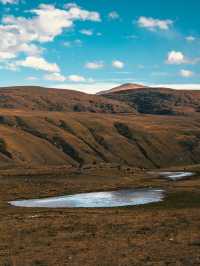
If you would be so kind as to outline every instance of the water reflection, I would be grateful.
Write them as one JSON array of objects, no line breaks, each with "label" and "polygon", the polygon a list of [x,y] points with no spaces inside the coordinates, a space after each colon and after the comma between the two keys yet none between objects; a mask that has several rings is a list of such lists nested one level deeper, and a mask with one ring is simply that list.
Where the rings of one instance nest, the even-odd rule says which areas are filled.
[{"label": "water reflection", "polygon": [[42,199],[24,200],[11,201],[9,204],[20,207],[26,207],[59,208],[65,208],[63,207],[72,208],[87,208],[116,207],[129,206],[140,205],[162,201],[164,197],[164,191],[159,189],[131,189],[127,190],[123,190],[104,192],[81,193],[81,194],[70,195],[59,197],[54,197]]},{"label": "water reflection", "polygon": [[184,179],[188,177],[190,177],[194,175],[194,173],[190,172],[161,172],[159,173],[162,177],[163,176],[173,181],[176,181]]}]

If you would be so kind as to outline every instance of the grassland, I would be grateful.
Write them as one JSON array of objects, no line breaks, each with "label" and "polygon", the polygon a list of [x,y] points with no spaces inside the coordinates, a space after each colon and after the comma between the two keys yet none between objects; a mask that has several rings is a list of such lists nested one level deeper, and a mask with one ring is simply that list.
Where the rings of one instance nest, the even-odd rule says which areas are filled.
[{"label": "grassland", "polygon": [[[199,166],[187,168],[196,171],[197,175],[188,180],[173,182],[161,179],[156,175],[152,176],[138,169],[125,167],[120,170],[116,168],[106,167],[102,169],[98,167],[77,173],[77,170],[58,169],[54,174],[40,174],[32,176],[24,172],[15,176],[10,175],[1,170],[0,187],[0,265],[7,266],[23,265],[28,266],[99,265],[105,266],[144,265],[199,265],[200,261],[199,251],[200,247],[199,227],[200,215],[200,183]],[[134,188],[137,187],[158,187],[166,190],[166,198],[164,202],[144,206],[106,209],[31,209],[10,207],[6,202],[14,199],[43,197],[68,194],[81,192],[110,190],[124,188]]]},{"label": "grassland", "polygon": [[0,167],[19,165],[26,167],[27,165],[38,166],[55,166],[66,165],[67,167],[82,166],[88,166],[99,164],[113,164],[127,165],[142,168],[154,168],[183,165],[195,164],[199,162],[200,154],[200,116],[164,116],[151,115],[115,114],[82,113],[33,111],[2,109],[0,111],[1,122],[0,125]]},{"label": "grassland", "polygon": [[[200,265],[200,211],[200,117],[198,113],[198,102],[192,112],[182,115],[161,115],[138,114],[130,103],[123,103],[100,97],[76,93],[71,91],[65,92],[39,88],[0,89],[0,231],[0,266],[7,266],[97,266],[165,266],[169,265],[182,266]],[[163,202],[136,207],[93,209],[32,209],[11,207],[7,202],[13,200],[65,195],[83,192],[112,190],[126,188],[148,188],[163,188],[166,192],[166,197]],[[150,175],[150,171],[158,171],[162,168],[176,170],[189,170],[197,173],[191,179],[175,182],[159,178],[157,174]]]},{"label": "grassland", "polygon": [[125,84],[121,86],[107,92],[101,92],[100,95],[103,95],[109,99],[113,99],[118,100],[125,103],[129,105],[140,113],[148,114],[171,115],[181,115],[199,113],[200,109],[200,94],[198,90],[177,90],[166,88],[159,88],[147,87],[135,84]]}]

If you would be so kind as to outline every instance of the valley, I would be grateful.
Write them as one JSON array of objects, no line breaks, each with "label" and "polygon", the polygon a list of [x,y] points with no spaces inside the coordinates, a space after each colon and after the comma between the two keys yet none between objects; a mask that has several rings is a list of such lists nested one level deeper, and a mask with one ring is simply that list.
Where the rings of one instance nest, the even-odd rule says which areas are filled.
[{"label": "valley", "polygon": [[[200,183],[200,116],[198,112],[198,101],[194,105],[193,96],[190,102],[181,100],[186,96],[181,94],[180,101],[174,102],[174,96],[167,99],[167,105],[162,104],[164,96],[160,95],[160,89],[153,93],[151,88],[137,88],[134,84],[134,89],[124,90],[101,96],[84,94],[70,91],[33,87],[0,89],[0,261],[1,266],[30,266],[97,265],[101,266],[148,265],[185,265],[200,265],[199,249],[200,243],[199,233]],[[10,202],[20,200],[41,199],[64,196],[68,198],[81,193],[85,193],[86,203],[91,192],[93,193],[96,206],[81,206],[85,202],[79,198],[80,207],[72,208],[66,206],[55,208],[44,206],[21,207],[11,206]],[[151,201],[146,205],[130,206],[125,195],[119,191],[142,191],[163,193],[162,200]],[[108,208],[103,204],[108,198],[122,204],[124,199],[126,206],[118,205]],[[161,108],[170,107],[173,112],[158,111],[157,106]],[[138,97],[142,100],[146,99],[151,106],[147,108],[143,102],[138,102]],[[103,195],[99,208],[97,199],[101,199],[99,195]],[[139,97],[139,93],[145,93],[148,97]],[[137,193],[134,200],[141,200]],[[162,89],[164,94],[169,90]]]}]

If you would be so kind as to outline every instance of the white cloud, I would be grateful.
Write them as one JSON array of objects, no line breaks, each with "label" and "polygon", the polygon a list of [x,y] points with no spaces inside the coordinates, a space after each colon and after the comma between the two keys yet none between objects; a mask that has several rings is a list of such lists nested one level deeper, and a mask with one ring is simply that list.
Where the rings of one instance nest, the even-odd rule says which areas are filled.
[{"label": "white cloud", "polygon": [[67,78],[68,81],[75,82],[80,82],[78,83],[86,82],[86,78],[82,76],[76,75],[69,75]]},{"label": "white cloud", "polygon": [[81,32],[80,33],[87,36],[92,36],[93,34],[93,30],[87,29],[83,29],[79,31]]},{"label": "white cloud", "polygon": [[17,4],[18,2],[18,0],[0,0],[0,3],[5,4]]},{"label": "white cloud", "polygon": [[187,58],[183,53],[179,51],[173,51],[175,50],[168,52],[166,63],[169,64],[175,65],[186,64],[197,64],[200,60],[200,58],[199,57],[193,58]]},{"label": "white cloud", "polygon": [[51,73],[46,75],[45,74],[44,79],[50,81],[55,81],[62,82],[66,81],[74,83],[81,83],[79,84],[86,83],[93,83],[94,81],[94,80],[90,78],[85,78],[84,76],[73,74],[74,75],[70,75],[66,77],[62,75],[59,73]]},{"label": "white cloud", "polygon": [[3,60],[7,59],[11,59],[15,58],[15,54],[10,52],[0,52],[0,61]]},{"label": "white cloud", "polygon": [[68,3],[64,5],[64,9],[65,7],[66,9],[74,7],[78,7],[79,6],[75,3]]},{"label": "white cloud", "polygon": [[69,19],[74,20],[81,20],[83,21],[88,20],[98,22],[102,21],[101,20],[100,14],[97,12],[91,11],[93,12],[86,10],[82,9],[78,6],[75,4],[70,6],[68,5],[70,7],[68,12],[69,14]]},{"label": "white cloud", "polygon": [[[57,8],[53,5],[42,4],[37,8],[30,11],[34,16],[25,17],[5,16],[2,20],[2,24],[0,24],[0,60],[6,60],[16,58],[22,53],[29,57],[38,57],[42,53],[42,49],[40,47],[41,43],[49,42],[53,41],[55,37],[61,34],[65,29],[69,29],[73,27],[76,21],[88,21],[99,22],[101,21],[100,14],[97,12],[90,11],[83,9],[75,4],[66,6],[66,9],[61,9]],[[12,0],[8,0],[6,1],[11,3]]]},{"label": "white cloud", "polygon": [[75,83],[80,84],[80,85],[84,83],[87,84],[94,84],[94,80],[91,78],[87,78],[83,76],[75,74],[71,75],[70,75],[66,77],[66,81],[68,81],[68,83]]},{"label": "white cloud", "polygon": [[64,82],[66,79],[64,76],[59,73],[52,73],[50,74],[46,74],[44,77],[45,80],[54,81]]},{"label": "white cloud", "polygon": [[108,14],[109,19],[113,20],[117,20],[120,19],[120,15],[115,11],[113,11]]},{"label": "white cloud", "polygon": [[85,64],[85,68],[92,69],[93,70],[100,69],[104,67],[104,65],[102,61],[96,61],[92,62],[88,62]]},{"label": "white cloud", "polygon": [[193,36],[187,36],[186,38],[185,36],[186,41],[191,42],[195,41],[197,39]]},{"label": "white cloud", "polygon": [[166,20],[155,19],[151,17],[146,17],[142,16],[138,19],[137,23],[139,27],[144,28],[151,30],[157,30],[155,29],[163,30],[167,30],[169,29],[172,24],[173,26],[173,21],[168,19]]},{"label": "white cloud", "polygon": [[73,41],[67,41],[63,43],[63,47],[64,46],[68,48],[76,46],[80,47],[81,45],[82,47],[82,41],[78,39],[77,39]]},{"label": "white cloud", "polygon": [[192,84],[158,84],[154,85],[156,84],[151,84],[151,86],[155,87],[159,87],[170,88],[178,90],[200,90],[200,83],[198,84],[199,83],[194,84],[196,83]]},{"label": "white cloud", "polygon": [[117,60],[116,60],[112,62],[112,66],[115,68],[119,69],[123,69],[124,67],[124,62]]},{"label": "white cloud", "polygon": [[32,68],[37,70],[41,70],[49,72],[60,72],[60,70],[57,64],[53,63],[51,63],[47,62],[44,58],[40,57],[35,57],[29,56],[31,57],[27,57],[25,60],[17,61],[16,64],[18,66],[26,67],[28,68]]},{"label": "white cloud", "polygon": [[5,60],[17,57],[19,53],[24,53],[27,55],[39,55],[42,51],[42,49],[33,44],[26,40],[26,35],[23,35],[23,31],[19,31],[17,27],[13,25],[0,25],[0,36],[1,40],[0,45],[0,58]]},{"label": "white cloud", "polygon": [[186,61],[185,55],[182,52],[178,51],[170,51],[168,54],[166,63],[170,64],[174,64],[179,65],[177,64],[182,64],[186,63],[187,59]]},{"label": "white cloud", "polygon": [[180,76],[184,77],[185,78],[189,78],[193,76],[194,74],[192,71],[183,69],[180,71]]},{"label": "white cloud", "polygon": [[32,41],[45,42],[52,41],[54,38],[62,33],[64,29],[73,27],[75,21],[79,20],[80,21],[87,21],[85,20],[94,21],[100,21],[100,17],[99,13],[95,12],[90,12],[86,10],[82,9],[78,7],[71,7],[67,10],[55,8],[53,5],[41,4],[38,8],[31,11],[35,16],[29,19],[22,17],[17,17],[9,16],[4,18],[4,24],[10,25],[17,30],[19,34],[23,34],[22,38],[27,41]]},{"label": "white cloud", "polygon": [[30,76],[26,78],[27,80],[32,81],[38,80],[38,78],[34,76]]}]

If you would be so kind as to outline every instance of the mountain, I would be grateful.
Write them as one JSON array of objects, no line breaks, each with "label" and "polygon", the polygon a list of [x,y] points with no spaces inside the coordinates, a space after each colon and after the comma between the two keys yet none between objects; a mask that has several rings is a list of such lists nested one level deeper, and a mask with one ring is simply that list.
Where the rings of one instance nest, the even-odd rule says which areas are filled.
[{"label": "mountain", "polygon": [[[138,105],[127,100],[130,93],[136,92],[136,96],[139,91],[152,94],[156,89],[148,88],[108,94],[108,96],[119,99],[123,98],[121,102],[100,96],[94,96],[72,91],[31,87],[0,89],[0,167],[4,169],[8,167],[13,169],[17,166],[52,166],[56,165],[75,166],[83,166],[105,164],[118,164],[144,168],[155,168],[199,163],[200,159],[200,117],[198,113],[191,116],[169,116],[151,115],[138,114],[133,107]],[[171,90],[159,89],[161,103],[163,95],[172,93]],[[79,109],[73,108],[78,105]],[[174,93],[171,98],[174,99]]]},{"label": "mountain", "polygon": [[139,84],[127,83],[122,85],[109,90],[106,90],[98,92],[97,95],[103,95],[112,93],[116,93],[125,91],[134,90],[147,88],[149,87]]},{"label": "mountain", "polygon": [[0,167],[12,167],[18,165],[38,166],[59,165],[73,166],[84,165],[97,165],[101,163],[126,165],[143,168],[152,168],[194,164],[200,162],[200,117],[178,116],[166,116],[164,120],[162,116],[154,115],[140,115],[128,114],[124,115],[116,114],[62,112],[32,111],[12,109],[0,109]]},{"label": "mountain", "polygon": [[175,115],[197,113],[200,111],[200,91],[180,90],[175,90],[167,88],[158,88],[148,87],[142,86],[137,88],[137,85],[133,84],[133,88],[130,84],[126,84],[119,87],[110,90],[110,92],[106,91],[105,93],[101,92],[101,96],[103,96],[109,99],[113,99],[121,101],[128,104],[132,107],[136,109],[139,113],[148,114],[171,115]]},{"label": "mountain", "polygon": [[120,102],[116,100],[108,99],[94,95],[85,94],[77,91],[61,89],[54,89],[39,87],[27,86],[22,87],[18,87],[0,88],[0,108],[21,109],[26,110],[49,111],[58,111],[67,112],[71,111],[80,112],[89,112],[112,113],[135,113],[135,109],[123,102]]}]

